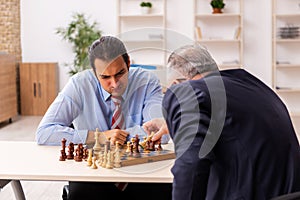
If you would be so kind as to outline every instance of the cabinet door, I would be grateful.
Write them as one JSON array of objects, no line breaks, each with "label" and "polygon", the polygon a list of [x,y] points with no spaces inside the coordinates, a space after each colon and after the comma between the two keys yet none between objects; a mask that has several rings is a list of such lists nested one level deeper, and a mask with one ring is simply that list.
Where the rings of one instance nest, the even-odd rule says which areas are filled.
[{"label": "cabinet door", "polygon": [[20,66],[20,81],[21,87],[20,85],[21,93],[21,114],[26,115],[44,115],[48,108],[55,98],[57,94],[58,89],[57,72],[57,63],[22,63]]},{"label": "cabinet door", "polygon": [[16,63],[14,57],[14,56],[6,54],[2,55],[0,55],[0,92],[1,96],[0,101],[0,122],[8,119],[16,115],[17,115],[17,103],[16,82]]},{"label": "cabinet door", "polygon": [[33,103],[34,97],[36,93],[35,87],[32,80],[31,64],[29,63],[21,63],[20,66],[20,89],[21,109],[21,114],[24,115],[32,115],[33,113]]},{"label": "cabinet door", "polygon": [[37,93],[36,94],[37,98],[35,99],[38,106],[34,107],[33,111],[35,116],[36,115],[44,115],[48,108],[55,98],[56,98],[58,89],[57,78],[57,64],[55,63],[45,63],[43,64],[34,66],[34,70],[38,73],[34,74],[37,76],[36,79],[36,89]]}]

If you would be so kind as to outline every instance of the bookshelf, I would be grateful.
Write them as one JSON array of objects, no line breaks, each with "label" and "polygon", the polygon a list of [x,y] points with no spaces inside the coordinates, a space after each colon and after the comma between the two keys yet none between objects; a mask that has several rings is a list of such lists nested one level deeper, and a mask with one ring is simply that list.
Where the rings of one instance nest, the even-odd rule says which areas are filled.
[{"label": "bookshelf", "polygon": [[224,1],[225,7],[222,14],[212,14],[212,8],[210,5],[210,0],[194,0],[194,27],[195,33],[194,37],[196,41],[205,46],[209,50],[221,69],[241,68],[243,65],[243,0],[230,0]]},{"label": "bookshelf", "polygon": [[294,0],[272,0],[272,29],[273,27],[272,34],[272,85],[277,94],[280,96],[285,103],[290,113],[298,138],[300,140],[300,107],[299,103],[300,97],[300,56],[299,58],[300,52],[300,11],[299,2]]},{"label": "bookshelf", "polygon": [[117,0],[117,12],[118,18],[117,23],[118,35],[120,39],[124,42],[128,50],[129,56],[130,54],[132,64],[154,65],[159,68],[166,65],[166,61],[166,51],[165,53],[166,45],[166,0],[155,0],[149,1],[152,5],[150,13],[146,14],[142,13],[140,5],[141,1],[139,0]]}]

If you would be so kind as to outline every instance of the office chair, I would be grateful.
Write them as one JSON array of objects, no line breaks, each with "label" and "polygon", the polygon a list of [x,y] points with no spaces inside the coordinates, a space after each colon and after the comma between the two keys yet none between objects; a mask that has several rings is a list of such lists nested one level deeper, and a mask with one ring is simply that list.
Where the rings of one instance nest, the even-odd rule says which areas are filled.
[{"label": "office chair", "polygon": [[292,192],[294,193],[285,194],[277,197],[275,197],[270,200],[300,200],[300,191],[296,192]]}]

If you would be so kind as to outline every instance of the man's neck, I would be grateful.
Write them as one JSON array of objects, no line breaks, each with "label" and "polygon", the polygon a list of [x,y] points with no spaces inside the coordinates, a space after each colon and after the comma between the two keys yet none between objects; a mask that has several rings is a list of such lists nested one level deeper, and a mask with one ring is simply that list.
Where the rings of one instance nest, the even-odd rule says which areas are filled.
[{"label": "man's neck", "polygon": [[210,73],[212,72],[203,72],[205,73],[197,74],[190,80],[198,80],[204,77]]}]

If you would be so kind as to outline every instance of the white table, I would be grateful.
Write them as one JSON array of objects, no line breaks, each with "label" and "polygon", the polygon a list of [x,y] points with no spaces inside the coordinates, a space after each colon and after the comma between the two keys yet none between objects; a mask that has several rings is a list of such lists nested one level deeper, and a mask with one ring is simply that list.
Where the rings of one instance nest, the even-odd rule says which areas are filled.
[{"label": "white table", "polygon": [[[119,168],[107,169],[99,167],[98,169],[92,169],[86,165],[85,161],[81,162],[77,162],[73,160],[59,161],[60,152],[61,146],[42,146],[38,145],[34,142],[22,142],[0,141],[1,162],[0,167],[0,179],[15,180],[15,189],[16,196],[21,194],[19,192],[23,193],[22,188],[18,181],[21,180],[30,180],[81,181],[110,182],[137,182],[170,183],[174,180],[170,170],[174,162],[174,159]],[[173,144],[169,144],[162,147],[168,149],[173,149]],[[18,199],[23,199],[22,194]]]}]

